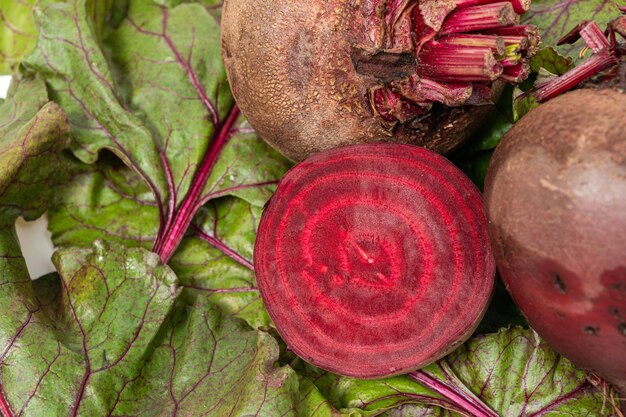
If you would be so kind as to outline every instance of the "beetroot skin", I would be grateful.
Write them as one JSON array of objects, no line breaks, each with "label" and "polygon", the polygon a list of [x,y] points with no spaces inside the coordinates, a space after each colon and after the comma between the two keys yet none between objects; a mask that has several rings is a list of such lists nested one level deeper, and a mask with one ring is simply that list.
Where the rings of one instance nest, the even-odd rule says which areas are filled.
[{"label": "beetroot skin", "polygon": [[581,367],[591,370],[624,390],[626,383],[626,94],[609,89],[599,90],[578,90],[556,98],[532,111],[518,122],[505,137],[493,156],[485,183],[485,201],[489,229],[495,252],[499,270],[512,296],[535,330],[559,352]]},{"label": "beetroot skin", "polygon": [[263,214],[257,235],[254,263],[259,288],[273,322],[290,349],[312,364],[343,375],[362,378],[375,378],[404,373],[417,369],[446,355],[470,336],[485,311],[493,289],[495,268],[484,217],[482,198],[475,186],[453,165],[443,157],[419,147],[397,144],[371,144],[345,147],[319,153],[297,165],[286,174]]},{"label": "beetroot skin", "polygon": [[318,151],[343,145],[384,140],[415,144],[443,153],[455,148],[476,130],[490,110],[489,106],[468,106],[492,103],[492,81],[519,82],[529,73],[528,59],[540,41],[535,28],[519,25],[519,15],[529,6],[530,0],[497,1],[493,0],[381,0],[354,1],[332,0],[226,0],[224,6],[222,20],[222,40],[224,61],[233,93],[240,108],[256,131],[273,146],[291,159],[298,160]]}]

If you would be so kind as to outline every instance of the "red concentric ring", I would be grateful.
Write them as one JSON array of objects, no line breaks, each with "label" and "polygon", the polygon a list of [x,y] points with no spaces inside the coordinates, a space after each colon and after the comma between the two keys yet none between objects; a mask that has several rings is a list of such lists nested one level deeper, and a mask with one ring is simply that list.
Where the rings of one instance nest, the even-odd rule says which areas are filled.
[{"label": "red concentric ring", "polygon": [[469,336],[484,313],[492,291],[495,267],[488,238],[480,193],[465,175],[443,157],[416,146],[383,143],[344,147],[321,153],[297,165],[285,175],[263,215],[257,236],[254,261],[259,288],[273,322],[289,347],[306,360],[322,368],[348,376],[371,378],[403,373],[416,369],[443,356]]}]

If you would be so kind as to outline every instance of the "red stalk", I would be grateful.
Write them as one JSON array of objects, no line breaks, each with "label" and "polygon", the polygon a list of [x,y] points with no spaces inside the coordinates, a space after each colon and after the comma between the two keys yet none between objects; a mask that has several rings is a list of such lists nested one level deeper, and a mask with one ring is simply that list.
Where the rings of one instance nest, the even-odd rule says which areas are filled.
[{"label": "red stalk", "polygon": [[432,80],[426,79],[421,79],[415,87],[418,95],[429,100],[443,103],[449,106],[458,106],[467,102],[473,91],[472,85],[468,83],[464,84],[446,84],[438,83]]},{"label": "red stalk", "polygon": [[490,35],[472,34],[457,34],[453,35],[450,35],[437,40],[443,44],[479,48],[490,48],[497,55],[504,55],[506,46],[505,41],[502,37]]},{"label": "red stalk", "polygon": [[621,16],[610,22],[610,27],[606,30],[608,30],[611,36],[611,44],[614,48],[616,45],[616,33],[619,33],[626,40],[626,16]]},{"label": "red stalk", "polygon": [[440,33],[446,34],[476,31],[496,28],[502,26],[517,24],[519,21],[519,17],[515,12],[511,3],[507,2],[500,2],[464,8],[452,12],[446,19],[441,29]]},{"label": "red stalk", "polygon": [[505,36],[525,36],[530,37],[539,32],[538,31],[537,28],[531,25],[516,25],[512,26],[507,26],[495,28],[488,29],[483,32],[494,35]]},{"label": "red stalk", "polygon": [[499,417],[496,413],[484,404],[480,399],[471,397],[466,393],[440,381],[424,371],[419,370],[408,374],[408,375],[419,383],[441,395],[459,407],[461,412],[469,413],[468,416],[475,417]]},{"label": "red stalk", "polygon": [[610,43],[607,38],[599,27],[595,22],[591,22],[583,27],[580,31],[580,35],[583,39],[589,48],[591,48],[594,53],[597,53],[610,46]]},{"label": "red stalk", "polygon": [[485,33],[501,36],[505,38],[505,42],[509,45],[509,42],[514,42],[516,38],[508,38],[511,37],[521,37],[526,39],[526,41],[520,43],[520,48],[523,50],[528,50],[528,54],[532,55],[538,47],[541,37],[537,28],[532,25],[524,25],[520,26],[510,26],[486,30]]},{"label": "red stalk", "polygon": [[157,239],[161,244],[153,249],[159,254],[163,263],[167,263],[180,243],[197,210],[198,206],[197,202],[201,199],[201,194],[203,190],[221,151],[230,138],[232,129],[239,115],[239,108],[235,105],[231,110],[226,120],[221,124],[217,126],[214,135],[214,140],[212,140],[198,170],[195,175],[190,188],[186,196],[177,210],[170,227],[166,230],[162,239]]},{"label": "red stalk", "polygon": [[526,12],[530,9],[531,1],[532,0],[510,0],[516,13],[520,14],[520,15]]},{"label": "red stalk", "polygon": [[0,415],[3,417],[13,417],[13,414],[8,404],[8,402],[5,398],[5,395],[1,385],[0,386]]},{"label": "red stalk", "polygon": [[430,79],[414,76],[406,80],[401,80],[391,84],[391,88],[410,101],[415,103],[419,103],[429,110],[428,104],[435,102],[439,102],[449,106],[460,106],[466,104],[473,93],[473,87],[471,83],[440,83]]},{"label": "red stalk", "polygon": [[557,41],[557,45],[570,44],[574,43],[580,39],[580,32],[582,28],[591,22],[588,20],[584,20],[579,23],[572,29],[560,39]]},{"label": "red stalk", "polygon": [[386,17],[386,22],[388,27],[393,27],[398,17],[402,15],[408,7],[415,7],[410,0],[395,0],[389,4],[387,9],[385,19]]},{"label": "red stalk", "polygon": [[500,78],[505,81],[513,83],[518,83],[524,80],[529,76],[530,72],[530,65],[525,62],[521,62],[514,66],[505,67],[503,73]]},{"label": "red stalk", "polygon": [[252,263],[234,250],[226,245],[220,240],[206,233],[201,229],[194,225],[194,228],[199,238],[205,241],[213,246],[229,257],[250,270],[254,272],[254,267]]},{"label": "red stalk", "polygon": [[[502,0],[456,0],[457,7],[461,8],[479,5],[494,3]],[[530,8],[531,0],[509,0],[513,7],[516,13],[521,14],[525,13]]]},{"label": "red stalk", "polygon": [[417,66],[419,75],[437,80],[457,82],[462,81],[488,81],[495,80],[498,76],[502,74],[502,67],[496,59],[491,49],[487,48],[479,48],[457,47],[449,46],[436,43],[430,43],[422,52],[419,57],[420,61]]},{"label": "red stalk", "polygon": [[400,100],[399,95],[387,89],[382,89],[377,89],[372,92],[372,98],[371,102],[373,103],[374,109],[381,117],[383,119],[389,122],[394,122],[398,120],[393,116],[391,109],[392,110],[395,106],[396,101]]},{"label": "red stalk", "polygon": [[543,87],[534,92],[533,95],[537,101],[542,102],[546,101],[563,93],[569,90],[588,78],[609,67],[618,63],[618,60],[608,50],[604,50],[597,53],[574,68]]},{"label": "red stalk", "polygon": [[587,48],[591,49],[595,53],[602,51],[602,50],[611,46],[611,44],[607,38],[607,33],[603,32],[595,22],[589,21],[584,21],[580,23],[565,35],[557,42],[557,45],[572,44],[576,42],[581,38],[586,42]]}]

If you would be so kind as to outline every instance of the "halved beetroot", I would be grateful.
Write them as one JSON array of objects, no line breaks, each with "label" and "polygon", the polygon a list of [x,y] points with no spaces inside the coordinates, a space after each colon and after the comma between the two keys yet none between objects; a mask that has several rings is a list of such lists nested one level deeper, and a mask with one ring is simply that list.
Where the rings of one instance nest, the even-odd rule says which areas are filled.
[{"label": "halved beetroot", "polygon": [[318,154],[297,165],[287,173],[264,212],[257,236],[254,261],[259,288],[273,322],[289,347],[302,358],[315,365],[340,374],[362,378],[377,378],[415,370],[447,354],[470,336],[486,309],[494,284],[495,265],[488,239],[481,195],[463,173],[441,156],[417,146],[379,143],[338,148]]}]

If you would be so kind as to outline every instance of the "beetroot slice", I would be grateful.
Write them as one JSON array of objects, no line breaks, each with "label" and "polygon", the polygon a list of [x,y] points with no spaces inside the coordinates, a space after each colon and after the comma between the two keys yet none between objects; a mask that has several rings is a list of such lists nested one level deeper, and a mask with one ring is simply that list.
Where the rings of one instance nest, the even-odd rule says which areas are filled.
[{"label": "beetroot slice", "polygon": [[289,347],[302,358],[317,366],[342,375],[363,378],[374,378],[410,372],[447,354],[471,335],[486,309],[494,285],[495,264],[489,243],[481,195],[465,175],[443,157],[417,146],[381,143],[343,147],[320,153],[297,165],[287,173],[264,212],[257,236],[254,261],[259,288],[273,322]]}]

